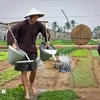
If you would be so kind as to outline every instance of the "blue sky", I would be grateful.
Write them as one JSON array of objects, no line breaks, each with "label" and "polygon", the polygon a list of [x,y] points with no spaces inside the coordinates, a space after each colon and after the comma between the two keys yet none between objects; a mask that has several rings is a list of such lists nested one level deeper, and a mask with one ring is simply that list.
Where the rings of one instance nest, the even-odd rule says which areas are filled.
[{"label": "blue sky", "polygon": [[69,21],[73,19],[74,20],[78,23],[76,24],[84,24],[88,26],[92,29],[99,25],[100,27],[100,10],[99,12],[100,6],[100,0],[0,0],[0,21],[5,22],[9,22],[23,20],[25,15],[33,8],[35,8],[44,13],[45,15],[46,16],[38,20],[48,20],[49,22],[49,27],[52,27],[50,26],[52,22],[57,21],[58,25],[60,26],[64,26],[67,21],[65,17],[61,11],[61,9],[63,9],[69,20]]}]

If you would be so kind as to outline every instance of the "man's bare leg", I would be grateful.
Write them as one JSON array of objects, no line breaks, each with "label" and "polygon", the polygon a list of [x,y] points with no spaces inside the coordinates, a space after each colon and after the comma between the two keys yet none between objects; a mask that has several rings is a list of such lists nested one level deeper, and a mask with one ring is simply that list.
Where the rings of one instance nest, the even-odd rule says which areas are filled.
[{"label": "man's bare leg", "polygon": [[26,95],[25,96],[26,99],[29,99],[30,97],[28,89],[28,80],[27,75],[27,71],[25,71],[21,73],[21,79],[25,92]]},{"label": "man's bare leg", "polygon": [[30,78],[30,87],[35,95],[36,94],[38,93],[36,88],[35,87],[34,80],[35,82],[36,74],[36,70],[32,70],[30,73],[29,80]]}]

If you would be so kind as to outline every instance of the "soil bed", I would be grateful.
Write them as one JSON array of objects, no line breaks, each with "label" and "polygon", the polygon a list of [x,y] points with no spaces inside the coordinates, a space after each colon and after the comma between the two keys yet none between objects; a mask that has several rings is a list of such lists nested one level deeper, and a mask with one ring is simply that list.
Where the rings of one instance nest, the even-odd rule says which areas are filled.
[{"label": "soil bed", "polygon": [[[62,73],[57,70],[53,68],[53,63],[54,62],[50,61],[45,62],[41,69],[38,69],[36,79],[36,84],[38,89],[56,90],[70,89],[75,90],[80,97],[80,99],[78,100],[100,100],[100,66],[98,61],[100,60],[97,58],[93,58],[93,67],[94,73],[93,73],[96,79],[96,81],[98,84],[98,86],[96,87],[92,87],[82,88],[82,87],[80,88],[71,86],[69,81],[69,77],[71,74],[70,72],[64,73]],[[20,76],[16,78],[8,82],[7,82],[1,86],[0,87],[1,89],[8,88],[17,87],[19,83],[20,85],[21,83]],[[2,61],[4,62],[0,62],[0,72],[4,72],[3,71],[8,69],[14,66],[10,65],[7,61]],[[74,58],[73,56],[72,61],[72,68],[75,68],[78,61],[78,58]]]}]

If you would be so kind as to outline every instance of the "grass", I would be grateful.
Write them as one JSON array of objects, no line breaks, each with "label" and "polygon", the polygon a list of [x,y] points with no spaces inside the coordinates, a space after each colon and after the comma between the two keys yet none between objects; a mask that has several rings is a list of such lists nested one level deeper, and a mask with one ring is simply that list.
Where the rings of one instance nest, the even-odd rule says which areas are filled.
[{"label": "grass", "polygon": [[2,61],[7,60],[8,56],[8,52],[0,52],[0,61]]},{"label": "grass", "polygon": [[75,50],[75,47],[66,47],[58,49],[56,55],[65,55]]},{"label": "grass", "polygon": [[0,40],[0,45],[7,45],[7,41],[5,40]]},{"label": "grass", "polygon": [[77,94],[72,90],[56,90],[54,91],[48,91],[43,93],[39,95],[37,100],[77,100],[79,98]]},{"label": "grass", "polygon": [[98,43],[98,39],[97,41],[91,40],[90,41],[90,45],[97,45]]},{"label": "grass", "polygon": [[16,71],[15,72],[13,68],[11,68],[1,73],[0,74],[0,85],[1,85],[10,80],[11,80],[20,75],[20,72]]},{"label": "grass", "polygon": [[[20,85],[16,88],[10,88],[6,89],[6,94],[4,94],[0,93],[0,100],[27,100],[23,97],[25,96],[24,88],[23,90],[22,85]],[[2,91],[1,89],[0,91]]]},{"label": "grass", "polygon": [[76,50],[70,54],[72,55],[70,56],[77,57],[87,57],[88,55],[88,50],[83,49],[85,50],[83,50],[79,49],[81,50]]},{"label": "grass", "polygon": [[[76,94],[77,93],[72,90],[57,90],[55,91],[48,91],[43,93],[38,96],[37,100],[78,100],[79,96]],[[0,100],[27,100],[24,98],[25,94],[24,89],[23,89],[21,84],[16,88],[10,88],[6,89],[6,94],[4,94],[0,93]],[[1,89],[0,91],[2,91]]]},{"label": "grass", "polygon": [[[83,87],[96,86],[97,85],[94,75],[93,70],[90,69],[92,68],[91,65],[92,67],[91,60],[90,58],[79,58],[79,62],[77,63],[77,67],[73,69],[73,74],[75,82],[75,86],[78,87]],[[71,83],[73,86],[72,78],[71,76],[70,80],[71,78]]]},{"label": "grass", "polygon": [[92,56],[95,57],[99,57],[99,55],[97,51],[98,50],[92,50]]},{"label": "grass", "polygon": [[[75,45],[75,43],[71,40],[54,40],[53,43],[53,45],[59,45],[57,44],[62,45]],[[51,41],[50,43],[52,44]]]}]

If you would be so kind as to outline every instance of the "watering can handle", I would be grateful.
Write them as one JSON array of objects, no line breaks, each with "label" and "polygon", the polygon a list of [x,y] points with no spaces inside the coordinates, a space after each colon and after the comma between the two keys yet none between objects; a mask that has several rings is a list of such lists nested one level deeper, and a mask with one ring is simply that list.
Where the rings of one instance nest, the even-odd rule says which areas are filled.
[{"label": "watering can handle", "polygon": [[47,47],[45,48],[49,49],[49,45],[48,47],[49,44],[47,32],[46,25],[45,21],[44,23],[45,29],[47,42]]},{"label": "watering can handle", "polygon": [[17,46],[19,50],[19,47],[16,39],[12,31],[9,23],[8,22],[8,27],[13,38],[14,40],[14,42]]},{"label": "watering can handle", "polygon": [[47,31],[46,27],[46,23],[44,22],[45,29],[46,35],[47,42],[48,42]]}]

